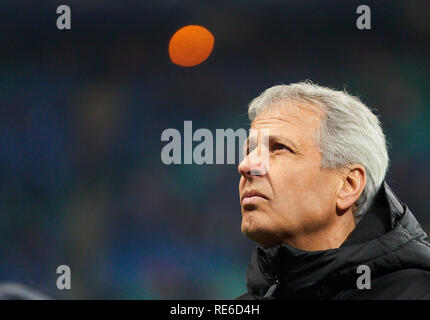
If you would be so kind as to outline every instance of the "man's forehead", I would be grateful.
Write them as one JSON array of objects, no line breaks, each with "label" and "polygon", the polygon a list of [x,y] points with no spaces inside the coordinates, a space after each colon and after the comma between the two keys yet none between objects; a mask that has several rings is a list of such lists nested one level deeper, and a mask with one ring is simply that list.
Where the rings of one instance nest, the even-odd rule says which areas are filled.
[{"label": "man's forehead", "polygon": [[299,129],[313,129],[319,125],[322,117],[322,112],[309,107],[293,106],[284,106],[280,107],[274,107],[261,112],[251,123],[251,128],[257,129],[267,127],[272,127],[272,129],[283,127],[295,127]]}]

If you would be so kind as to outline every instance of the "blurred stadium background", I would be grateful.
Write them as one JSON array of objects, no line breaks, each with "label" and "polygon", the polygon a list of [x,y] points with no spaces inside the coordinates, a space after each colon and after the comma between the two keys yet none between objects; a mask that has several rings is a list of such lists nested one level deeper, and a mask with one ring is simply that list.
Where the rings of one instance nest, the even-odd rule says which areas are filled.
[{"label": "blurred stadium background", "polygon": [[[40,290],[54,298],[73,299],[231,299],[245,290],[245,272],[254,244],[239,232],[241,217],[237,190],[238,176],[236,165],[163,165],[160,159],[162,130],[175,127],[182,132],[184,120],[193,120],[193,128],[248,128],[247,103],[267,87],[308,79],[323,85],[346,89],[359,96],[379,113],[390,144],[391,165],[387,181],[418,218],[426,231],[430,232],[430,89],[430,1],[220,1],[203,3],[198,1],[16,1],[0,2],[0,281],[19,282]],[[207,28],[215,35],[215,48],[207,61],[194,68],[178,67],[170,62],[167,49],[169,39],[178,28],[195,23]],[[72,291],[56,290],[56,267],[62,264],[70,265],[72,272]],[[356,27],[356,7],[365,3],[372,8],[372,30],[359,31]],[[56,29],[56,7],[61,4],[70,5],[72,13],[72,31]]]}]

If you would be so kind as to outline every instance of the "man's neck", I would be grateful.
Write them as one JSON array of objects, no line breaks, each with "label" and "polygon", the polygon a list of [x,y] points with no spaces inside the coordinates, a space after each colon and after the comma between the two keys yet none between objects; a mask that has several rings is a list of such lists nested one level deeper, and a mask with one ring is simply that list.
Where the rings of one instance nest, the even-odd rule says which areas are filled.
[{"label": "man's neck", "polygon": [[352,212],[346,212],[342,216],[338,217],[336,221],[332,224],[314,232],[300,235],[293,238],[284,239],[284,243],[285,243],[298,249],[306,251],[315,251],[339,248],[349,236],[356,226]]}]

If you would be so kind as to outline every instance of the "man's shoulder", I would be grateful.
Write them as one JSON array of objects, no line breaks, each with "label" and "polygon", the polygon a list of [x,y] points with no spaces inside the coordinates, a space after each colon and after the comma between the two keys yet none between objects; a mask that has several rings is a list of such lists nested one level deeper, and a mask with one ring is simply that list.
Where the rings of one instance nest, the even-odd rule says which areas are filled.
[{"label": "man's shoulder", "polygon": [[[412,284],[416,284],[418,283],[423,284],[430,285],[430,270],[421,269],[413,268],[407,268],[409,269],[404,269],[392,272],[374,280],[378,280],[395,284],[406,284],[404,283]],[[430,291],[430,286],[429,289]]]},{"label": "man's shoulder", "polygon": [[355,293],[348,298],[355,299],[359,299],[406,300],[413,300],[430,299],[430,271],[422,269],[409,268],[411,269],[403,269],[389,273],[371,280],[371,289],[355,290]]}]

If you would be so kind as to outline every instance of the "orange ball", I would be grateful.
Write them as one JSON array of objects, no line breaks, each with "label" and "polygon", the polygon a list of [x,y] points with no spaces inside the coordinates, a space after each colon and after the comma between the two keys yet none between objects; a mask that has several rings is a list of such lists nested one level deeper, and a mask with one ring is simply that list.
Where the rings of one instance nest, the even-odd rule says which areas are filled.
[{"label": "orange ball", "polygon": [[169,45],[169,55],[172,62],[180,66],[187,67],[195,66],[201,63],[207,59],[212,51],[214,44],[214,37],[211,32],[202,26],[194,25],[189,25],[177,30],[170,40]]}]

